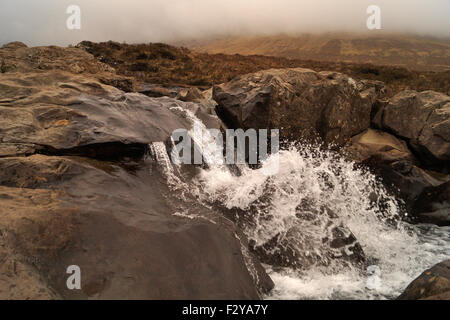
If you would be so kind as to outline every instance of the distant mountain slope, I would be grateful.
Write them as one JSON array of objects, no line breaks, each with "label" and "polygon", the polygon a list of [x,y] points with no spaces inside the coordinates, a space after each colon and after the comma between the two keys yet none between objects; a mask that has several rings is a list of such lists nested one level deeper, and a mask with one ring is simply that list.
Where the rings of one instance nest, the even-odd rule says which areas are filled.
[{"label": "distant mountain slope", "polygon": [[180,44],[197,51],[212,53],[216,53],[252,55],[257,54],[299,59],[326,61],[336,61],[356,63],[370,63],[380,65],[392,65],[401,66],[421,71],[443,71],[450,70],[450,41],[441,40],[403,35],[393,35],[381,33],[374,35],[367,35],[327,33],[319,35],[307,34],[292,36],[286,35],[264,36],[227,37],[197,41],[186,41]]}]

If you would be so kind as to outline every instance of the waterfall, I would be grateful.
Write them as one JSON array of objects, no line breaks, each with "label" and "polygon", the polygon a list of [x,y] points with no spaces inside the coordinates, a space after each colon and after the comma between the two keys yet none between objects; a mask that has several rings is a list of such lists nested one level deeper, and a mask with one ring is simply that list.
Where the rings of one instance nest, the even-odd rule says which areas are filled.
[{"label": "waterfall", "polygon": [[175,188],[183,184],[179,177],[176,175],[175,170],[167,151],[166,145],[162,142],[154,142],[149,145],[149,152],[154,161],[158,163],[159,167],[164,175],[167,179],[169,186]]},{"label": "waterfall", "polygon": [[[276,286],[267,299],[389,299],[397,297],[407,285],[425,269],[450,257],[450,228],[427,225],[410,225],[400,219],[402,214],[400,203],[386,191],[381,182],[370,172],[356,167],[354,163],[334,152],[322,150],[314,146],[294,146],[278,153],[279,170],[268,176],[267,169],[273,159],[267,159],[258,170],[242,166],[238,175],[212,156],[217,146],[207,134],[206,127],[191,111],[179,110],[186,113],[193,125],[201,130],[190,130],[191,137],[199,145],[207,165],[200,168],[194,178],[186,182],[173,168],[163,143],[154,143],[150,148],[168,177],[169,183],[176,185],[184,184],[183,192],[189,192],[201,203],[211,207],[233,210],[238,214],[249,216],[240,226],[254,247],[263,250],[263,254],[274,257],[282,256],[289,251],[290,255],[273,264],[269,258],[264,264]],[[365,255],[365,263],[352,263],[348,261],[357,248],[353,240],[336,249],[331,240],[337,231],[343,240],[354,237]],[[298,259],[298,266],[289,266],[293,259]]]}]

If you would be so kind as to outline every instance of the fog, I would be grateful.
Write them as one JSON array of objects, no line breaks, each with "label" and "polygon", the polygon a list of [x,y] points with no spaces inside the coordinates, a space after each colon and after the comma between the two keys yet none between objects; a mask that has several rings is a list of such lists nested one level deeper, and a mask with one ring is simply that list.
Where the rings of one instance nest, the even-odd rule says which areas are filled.
[{"label": "fog", "polygon": [[[130,43],[141,42],[167,42],[189,38],[198,38],[221,35],[320,32],[366,32],[367,7],[372,4],[378,5],[381,9],[382,28],[384,32],[394,33],[398,32],[450,38],[450,0],[280,0],[99,0],[0,0],[0,44],[12,41],[22,41],[29,45],[44,45],[53,44],[62,45],[75,44],[82,40],[102,41],[111,40]],[[81,30],[69,30],[66,26],[67,17],[66,8],[73,3],[81,8]]]}]

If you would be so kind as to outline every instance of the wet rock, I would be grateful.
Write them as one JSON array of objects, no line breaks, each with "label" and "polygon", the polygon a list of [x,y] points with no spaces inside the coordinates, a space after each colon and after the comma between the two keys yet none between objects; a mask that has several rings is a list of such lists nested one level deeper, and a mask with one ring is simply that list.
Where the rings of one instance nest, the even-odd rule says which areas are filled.
[{"label": "wet rock", "polygon": [[422,222],[436,224],[442,226],[450,226],[450,177],[448,181],[437,186],[426,187],[416,199],[411,209],[411,214]]},{"label": "wet rock", "polygon": [[[191,129],[192,123],[183,110],[195,109],[195,104],[166,97],[154,99],[138,93],[126,93],[105,83],[101,78],[114,73],[81,49],[52,47],[28,48],[18,44],[10,44],[0,49],[0,56],[6,63],[6,72],[0,74],[0,197],[1,206],[0,225],[0,298],[11,299],[256,299],[273,288],[273,283],[255,257],[249,252],[246,237],[226,218],[169,188],[167,175],[160,165],[147,156],[148,143],[168,141],[173,130],[181,128]],[[77,265],[82,269],[81,290],[67,290],[67,267],[71,265]],[[6,291],[1,288],[15,288]]]},{"label": "wet rock", "polygon": [[383,182],[391,192],[397,195],[405,202],[407,211],[410,213],[410,218],[417,222],[435,223],[441,225],[448,225],[448,207],[449,203],[448,194],[445,198],[446,182],[450,179],[447,175],[419,168],[419,162],[409,149],[405,141],[401,140],[390,134],[377,130],[369,129],[363,133],[352,138],[346,149],[350,158],[358,162],[369,166],[374,173],[383,178]]},{"label": "wet rock", "polygon": [[448,170],[448,163],[450,160],[450,97],[442,93],[430,91],[419,92],[413,91],[403,91],[391,99],[388,104],[381,108],[375,117],[378,124],[382,129],[387,130],[407,141],[417,154],[426,166],[439,169],[444,171]]},{"label": "wet rock", "polygon": [[183,116],[173,112],[173,108],[188,108],[188,104],[177,100],[167,98],[153,99],[137,93],[125,93],[112,87],[106,86],[94,79],[88,77],[72,76],[68,74],[52,73],[46,75],[29,75],[22,79],[6,73],[0,85],[4,89],[0,103],[0,134],[1,144],[16,145],[33,145],[44,150],[48,154],[60,154],[58,150],[65,154],[82,154],[86,146],[109,148],[113,153],[125,145],[133,146],[146,145],[151,142],[167,140],[175,129],[190,128],[190,122]]},{"label": "wet rock", "polygon": [[414,209],[416,205],[418,197],[427,188],[435,188],[448,181],[448,176],[422,169],[415,165],[411,161],[403,160],[395,161],[388,163],[377,157],[373,157],[364,163],[370,167],[374,173],[382,178],[385,185],[390,192],[396,195],[405,202],[407,212],[413,213],[410,216],[417,222],[424,222]]},{"label": "wet rock", "polygon": [[202,92],[198,89],[194,87],[188,88],[163,86],[155,84],[143,84],[139,92],[150,97],[169,97],[186,102],[193,102],[185,107],[203,122],[207,128],[220,129],[226,128],[225,124],[222,121],[217,115],[215,109],[217,103],[212,98],[212,89]]},{"label": "wet rock", "polygon": [[411,283],[398,298],[398,300],[446,300],[450,299],[450,260],[446,260],[427,270]]},{"label": "wet rock", "polygon": [[19,300],[24,299],[41,300],[58,299],[62,298],[53,289],[48,287],[44,277],[37,273],[34,267],[30,266],[30,264],[22,262],[23,257],[17,255],[9,248],[5,248],[4,241],[0,238],[0,258],[2,262],[0,265],[0,299],[5,300]]},{"label": "wet rock", "polygon": [[32,144],[14,143],[0,143],[0,158],[10,156],[26,156],[34,154],[41,148]]},{"label": "wet rock", "polygon": [[356,238],[348,228],[341,226],[335,226],[329,229],[329,236],[323,237],[320,242],[312,242],[308,236],[302,235],[302,230],[299,226],[291,229],[284,235],[279,234],[274,237],[262,245],[251,244],[251,248],[257,255],[261,262],[268,264],[275,268],[280,267],[287,267],[305,271],[315,267],[319,267],[328,266],[331,270],[335,268],[364,265],[366,258],[363,250]]},{"label": "wet rock", "polygon": [[[2,200],[2,214],[0,221],[2,248],[9,248],[4,260],[8,263],[14,259],[32,271],[31,275],[36,283],[44,287],[43,297],[59,296],[68,299],[88,298],[95,299],[129,298],[134,299],[258,299],[261,293],[271,289],[273,284],[259,264],[249,256],[245,257],[241,247],[246,243],[233,224],[201,206],[190,206],[185,210],[186,216],[177,214],[184,203],[172,195],[159,171],[151,169],[152,163],[144,163],[131,173],[115,164],[75,157],[47,157],[40,154],[28,157],[0,159],[2,171],[0,186],[0,196]],[[66,288],[66,268],[70,265],[79,265],[82,271],[82,289],[73,291]],[[19,273],[10,275],[6,280],[7,284],[23,283],[29,279]],[[15,298],[33,298],[34,283],[30,282],[29,288]]]},{"label": "wet rock", "polygon": [[[285,230],[264,241],[256,242],[253,238],[250,242],[250,248],[262,262],[276,268],[282,268],[287,267],[299,270],[306,271],[316,267],[326,267],[330,270],[355,266],[360,267],[364,265],[366,260],[365,254],[360,244],[352,232],[340,222],[337,216],[330,209],[318,206],[305,198],[296,208],[296,216],[290,220]],[[249,210],[236,209],[230,210],[222,209],[228,218],[235,222],[242,230],[250,230],[249,235],[256,225],[270,227],[271,215],[264,213],[264,209],[259,202],[252,205]]]},{"label": "wet rock", "polygon": [[320,137],[324,142],[342,145],[351,137],[360,133],[370,127],[371,110],[377,98],[383,89],[382,83],[358,81],[339,73],[329,72],[316,72],[306,69],[272,69],[238,77],[230,82],[214,87],[213,99],[218,103],[217,112],[226,124],[234,128],[271,128],[280,129],[281,138],[287,138],[291,140],[313,139]]},{"label": "wet rock", "polygon": [[416,161],[414,156],[408,148],[407,143],[388,133],[373,129],[369,129],[364,132],[352,138],[347,146],[347,150],[350,154],[351,160],[362,161],[366,161],[372,157],[377,157],[381,162],[388,163],[403,160],[414,162]]}]

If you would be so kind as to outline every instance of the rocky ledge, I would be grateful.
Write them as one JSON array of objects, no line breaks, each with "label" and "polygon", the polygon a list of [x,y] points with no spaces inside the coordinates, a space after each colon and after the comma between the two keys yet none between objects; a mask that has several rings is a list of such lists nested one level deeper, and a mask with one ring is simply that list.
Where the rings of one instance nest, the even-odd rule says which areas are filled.
[{"label": "rocky ledge", "polygon": [[[181,215],[183,204],[168,188],[164,177],[148,154],[149,143],[167,141],[173,130],[191,126],[185,117],[174,109],[195,109],[197,105],[166,97],[157,99],[131,92],[133,80],[116,75],[114,70],[100,62],[81,49],[52,47],[29,48],[19,43],[11,43],[0,49],[1,72],[0,77],[0,198],[1,204],[0,227],[0,298],[15,299],[82,298],[101,299],[258,299],[274,285],[254,256],[248,252],[246,237],[228,220],[200,205],[191,205],[189,209],[205,219],[187,219]],[[75,264],[82,269],[83,290],[68,290],[66,268]]]}]

